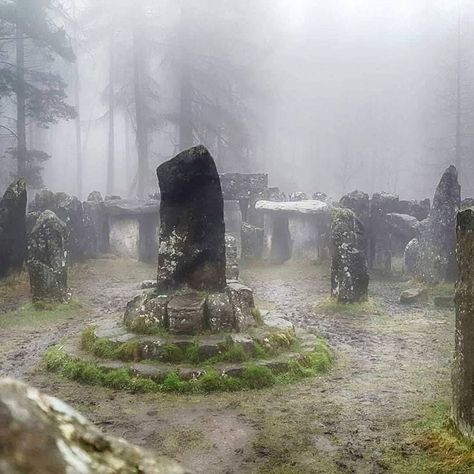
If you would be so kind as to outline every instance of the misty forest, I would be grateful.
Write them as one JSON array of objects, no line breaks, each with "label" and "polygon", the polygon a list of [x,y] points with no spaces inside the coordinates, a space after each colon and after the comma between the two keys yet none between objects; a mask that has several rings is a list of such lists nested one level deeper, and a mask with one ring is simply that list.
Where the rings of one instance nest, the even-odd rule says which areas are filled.
[{"label": "misty forest", "polygon": [[210,474],[253,473],[474,474],[474,0],[0,0],[0,474]]}]

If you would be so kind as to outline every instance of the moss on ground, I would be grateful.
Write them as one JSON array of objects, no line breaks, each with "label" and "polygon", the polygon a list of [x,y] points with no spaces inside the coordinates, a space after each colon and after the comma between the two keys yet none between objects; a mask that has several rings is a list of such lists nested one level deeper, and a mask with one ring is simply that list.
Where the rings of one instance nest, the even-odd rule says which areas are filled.
[{"label": "moss on ground", "polygon": [[329,297],[317,303],[316,303],[314,307],[316,311],[323,311],[332,314],[342,313],[344,314],[365,315],[369,315],[373,314],[378,315],[382,314],[381,308],[373,298],[369,298],[367,301],[358,303],[339,303],[335,297]]},{"label": "moss on ground", "polygon": [[423,472],[435,474],[465,474],[474,472],[474,444],[458,435],[450,420],[450,409],[448,403],[439,403],[428,408],[422,421],[408,427],[411,434],[406,443],[400,447],[390,449],[386,454],[384,464],[393,472],[404,474]]},{"label": "moss on ground", "polygon": [[73,316],[75,317],[80,313],[85,310],[79,302],[73,300],[69,302],[58,304],[48,304],[46,305],[29,303],[13,311],[5,313],[0,315],[0,329],[6,329],[14,327],[42,327],[45,323],[68,318]]},{"label": "moss on ground", "polygon": [[[297,339],[292,330],[281,330],[272,332],[260,340],[255,340],[255,350],[253,354],[249,354],[240,343],[234,342],[229,335],[219,349],[219,354],[209,357],[200,352],[198,341],[187,347],[183,347],[170,343],[162,346],[162,354],[159,360],[162,362],[190,364],[213,364],[221,362],[236,363],[267,358],[289,350],[300,351]],[[134,341],[117,344],[105,338],[97,338],[95,334],[95,328],[92,326],[85,329],[81,336],[81,349],[98,357],[106,359],[117,359],[123,361],[141,361],[142,357],[139,343]]]},{"label": "moss on ground", "polygon": [[[59,373],[67,378],[91,385],[96,385],[137,392],[167,392],[190,393],[206,393],[218,391],[232,391],[265,388],[278,383],[293,383],[303,378],[324,373],[329,369],[332,359],[332,355],[325,341],[320,340],[312,352],[301,358],[290,363],[287,370],[282,373],[251,361],[247,362],[241,375],[237,377],[219,373],[211,367],[206,367],[201,376],[191,380],[182,379],[177,372],[170,372],[161,383],[144,377],[133,375],[129,369],[125,368],[108,370],[100,367],[97,364],[76,359],[66,354],[61,347],[51,347],[44,356],[44,362],[47,370]],[[109,348],[102,349],[104,354],[109,354]],[[84,344],[90,343],[86,336]]]}]

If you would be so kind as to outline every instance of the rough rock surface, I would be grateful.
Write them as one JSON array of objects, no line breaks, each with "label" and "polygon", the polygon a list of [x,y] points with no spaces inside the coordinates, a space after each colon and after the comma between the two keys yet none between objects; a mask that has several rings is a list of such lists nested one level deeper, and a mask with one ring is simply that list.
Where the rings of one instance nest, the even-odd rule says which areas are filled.
[{"label": "rough rock surface", "polygon": [[89,194],[87,201],[83,203],[84,215],[84,222],[89,241],[90,249],[93,254],[107,253],[109,246],[109,228],[108,219],[105,210],[105,204],[99,191],[94,191]]},{"label": "rough rock surface", "polygon": [[91,473],[111,474],[118,473],[169,474],[184,474],[188,472],[173,461],[163,458],[156,458],[137,447],[129,444],[124,440],[105,436],[91,423],[67,404],[56,398],[48,396],[22,382],[11,379],[0,379],[0,472],[7,474],[22,473],[50,474]]},{"label": "rough rock surface", "polygon": [[454,281],[457,273],[455,251],[456,237],[455,233],[456,223],[456,213],[460,207],[460,186],[458,182],[458,176],[455,166],[450,166],[444,173],[436,190],[431,211],[429,217],[421,222],[419,236],[419,251],[416,266],[416,274],[423,282],[434,283],[441,281]]},{"label": "rough rock surface", "polygon": [[407,214],[393,213],[388,213],[386,217],[387,227],[389,231],[392,235],[404,240],[405,242],[409,241],[417,236],[420,225],[419,221],[413,216]]},{"label": "rough rock surface", "polygon": [[234,308],[235,316],[235,329],[239,332],[243,331],[254,324],[255,322],[252,311],[255,307],[253,292],[251,289],[239,283],[230,283],[227,287],[227,291],[231,303]]},{"label": "rough rock surface", "polygon": [[242,258],[246,258],[251,259],[261,258],[263,252],[264,242],[264,232],[263,228],[258,227],[251,225],[247,223],[243,223],[241,230],[241,240]]},{"label": "rough rock surface", "polygon": [[332,251],[333,249],[331,275],[331,290],[332,296],[337,298],[340,303],[353,303],[366,301],[368,297],[368,289],[369,279],[365,249],[366,247],[363,234],[364,230],[362,225],[351,210],[347,209],[335,209],[333,215],[331,229]]},{"label": "rough rock surface", "polygon": [[330,200],[329,196],[326,193],[322,192],[316,192],[312,194],[312,200],[317,200],[321,201],[326,202]]},{"label": "rough rock surface", "polygon": [[237,242],[236,238],[229,234],[226,234],[225,237],[226,259],[226,276],[227,280],[238,280],[239,276],[238,251]]},{"label": "rough rock surface", "polygon": [[411,274],[415,273],[416,269],[416,265],[418,257],[419,251],[419,242],[417,238],[410,240],[407,245],[404,252],[404,256],[405,270]]},{"label": "rough rock surface", "polygon": [[426,303],[428,300],[428,293],[427,289],[423,288],[414,288],[408,289],[403,291],[400,296],[400,304],[407,304]]},{"label": "rough rock surface", "polygon": [[229,295],[226,293],[213,293],[208,296],[206,303],[207,324],[211,332],[216,333],[224,331],[230,332],[235,328],[235,317],[234,308],[230,301]]},{"label": "rough rock surface", "polygon": [[355,215],[364,225],[368,224],[370,216],[370,204],[369,195],[363,192],[356,190],[342,197],[340,201],[340,205],[353,211]]},{"label": "rough rock surface", "polygon": [[452,410],[453,420],[460,433],[474,442],[474,381],[474,274],[472,270],[472,263],[474,259],[474,208],[469,208],[457,213],[457,245],[456,252],[459,269],[455,294],[455,308],[456,312],[455,329],[455,347],[452,378],[453,398],[453,406]]},{"label": "rough rock surface", "polygon": [[93,230],[93,223],[87,214],[84,213],[83,204],[75,197],[62,192],[54,193],[49,190],[43,190],[35,195],[35,198],[29,207],[30,211],[42,212],[48,210],[53,212],[66,224],[68,231],[68,257],[70,262],[76,262],[95,255],[95,250],[97,246],[95,234]]},{"label": "rough rock surface", "polygon": [[60,220],[52,211],[47,210],[41,214],[28,238],[27,262],[33,301],[52,301],[61,302],[67,300],[68,296],[67,279],[67,229],[65,223]]},{"label": "rough rock surface", "polygon": [[296,192],[290,193],[288,198],[290,202],[303,201],[308,200],[306,193],[298,191]]},{"label": "rough rock surface", "polygon": [[160,224],[160,240],[158,262],[158,287],[168,289],[176,289],[186,286],[200,290],[223,290],[226,284],[225,239],[225,229],[223,211],[223,199],[219,177],[213,158],[202,145],[185,151],[158,167],[157,172],[161,193]]},{"label": "rough rock surface", "polygon": [[19,179],[9,186],[0,202],[0,278],[5,277],[13,271],[21,270],[25,259],[26,243],[26,228],[25,217],[27,196],[25,180]]},{"label": "rough rock surface", "polygon": [[124,316],[124,324],[129,330],[141,333],[148,333],[161,330],[168,328],[167,304],[171,298],[169,295],[158,294],[153,290],[141,294],[137,296],[127,304]]},{"label": "rough rock surface", "polygon": [[205,315],[206,297],[196,292],[187,293],[175,295],[170,301],[167,308],[168,312],[169,326],[169,330],[171,334],[198,334],[203,331],[205,324]]}]

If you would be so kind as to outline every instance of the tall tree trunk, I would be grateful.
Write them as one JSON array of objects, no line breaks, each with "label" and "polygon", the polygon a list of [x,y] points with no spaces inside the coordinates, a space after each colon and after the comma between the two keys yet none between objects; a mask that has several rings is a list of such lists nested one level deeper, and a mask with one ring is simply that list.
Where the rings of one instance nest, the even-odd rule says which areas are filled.
[{"label": "tall tree trunk", "polygon": [[27,156],[26,133],[26,108],[25,104],[26,100],[25,87],[25,70],[24,47],[24,39],[22,26],[18,22],[16,25],[16,91],[17,113],[17,176],[26,178],[27,168]]},{"label": "tall tree trunk", "polygon": [[123,114],[123,118],[125,141],[125,167],[127,190],[127,197],[130,197],[130,191],[131,171],[131,158],[130,135],[130,122],[128,114],[128,110],[125,110]]},{"label": "tall tree trunk", "polygon": [[462,130],[461,132],[462,124],[462,96],[461,98],[462,90],[462,59],[461,54],[462,32],[461,28],[462,24],[461,4],[460,0],[458,2],[458,14],[457,37],[457,53],[456,76],[456,126],[455,159],[455,164],[459,174],[461,173],[462,161]]},{"label": "tall tree trunk", "polygon": [[83,192],[83,169],[82,146],[82,133],[81,126],[80,103],[80,82],[79,67],[78,44],[78,31],[76,13],[76,1],[73,0],[72,6],[73,10],[74,32],[74,48],[76,55],[76,59],[74,63],[74,93],[76,113],[75,124],[76,152],[76,190],[77,196],[81,201]]},{"label": "tall tree trunk", "polygon": [[115,184],[115,127],[114,118],[115,108],[114,85],[114,58],[113,41],[112,38],[110,42],[109,59],[109,80],[108,103],[109,124],[108,137],[108,150],[107,173],[107,194],[111,196],[114,192]]},{"label": "tall tree trunk", "polygon": [[193,146],[193,135],[192,104],[193,95],[192,82],[190,70],[190,55],[188,51],[190,38],[188,36],[189,6],[185,5],[185,2],[181,2],[180,27],[179,36],[180,40],[179,51],[179,92],[180,96],[179,113],[179,144],[180,152]]},{"label": "tall tree trunk", "polygon": [[136,114],[136,136],[138,159],[137,188],[137,196],[141,199],[143,199],[148,189],[148,174],[149,170],[148,159],[148,131],[146,105],[144,77],[146,74],[144,56],[144,49],[146,46],[141,36],[140,27],[136,26],[133,32],[134,75],[134,94]]},{"label": "tall tree trunk", "polygon": [[188,70],[188,65],[185,61],[181,64],[180,79],[180,107],[179,130],[179,136],[180,152],[193,146],[193,135],[192,112],[192,86]]}]

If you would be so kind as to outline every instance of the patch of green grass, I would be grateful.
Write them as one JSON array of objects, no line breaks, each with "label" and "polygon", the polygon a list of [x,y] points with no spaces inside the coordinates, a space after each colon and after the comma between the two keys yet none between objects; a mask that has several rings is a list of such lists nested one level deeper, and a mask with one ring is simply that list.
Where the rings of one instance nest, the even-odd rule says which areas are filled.
[{"label": "patch of green grass", "polygon": [[257,326],[263,326],[264,324],[263,317],[261,313],[260,309],[256,308],[252,308],[251,313],[254,319]]},{"label": "patch of green grass", "polygon": [[[166,392],[189,393],[208,393],[218,391],[234,391],[266,388],[278,383],[289,383],[308,377],[323,373],[328,370],[332,359],[331,353],[325,341],[321,340],[316,346],[313,352],[289,363],[287,369],[281,373],[268,367],[250,362],[246,365],[240,377],[236,377],[220,373],[211,367],[206,368],[199,377],[189,380],[185,380],[175,371],[169,373],[161,384],[145,377],[135,376],[126,368],[109,370],[101,367],[94,363],[77,360],[65,354],[61,347],[50,348],[44,356],[44,362],[47,370],[59,373],[68,378],[83,383],[136,392]],[[83,344],[90,344],[90,329],[83,338]],[[97,348],[97,339],[93,344],[93,348]]]},{"label": "patch of green grass", "polygon": [[242,377],[244,385],[252,389],[263,388],[273,386],[276,382],[276,378],[274,374],[270,368],[264,366],[260,366],[252,364],[249,364],[244,370]]},{"label": "patch of green grass", "polygon": [[9,312],[0,315],[0,329],[6,329],[14,327],[41,327],[46,323],[68,318],[74,315],[81,314],[85,311],[81,304],[74,299],[66,303],[56,304],[49,304],[45,306],[29,303],[16,310]]},{"label": "patch of green grass", "polygon": [[185,359],[185,352],[178,346],[174,344],[168,344],[163,347],[163,360],[173,363],[179,363],[184,361]]},{"label": "patch of green grass", "polygon": [[108,359],[118,359],[124,361],[132,361],[140,359],[140,348],[138,342],[127,342],[117,345],[113,344],[110,340],[103,338],[96,338],[94,327],[88,327],[83,332],[81,336],[81,346],[83,350],[93,354],[97,357]]},{"label": "patch of green grass", "polygon": [[454,296],[455,288],[453,283],[441,283],[431,287],[431,293],[433,297],[440,296]]},{"label": "patch of green grass", "polygon": [[422,421],[411,425],[412,434],[405,444],[400,447],[388,450],[383,463],[393,472],[404,474],[410,474],[416,472],[424,472],[436,474],[466,474],[474,472],[474,444],[458,435],[450,420],[450,406],[446,403],[438,403],[428,408]]},{"label": "patch of green grass", "polygon": [[368,301],[357,303],[339,303],[335,297],[329,297],[315,304],[315,310],[322,311],[331,314],[343,314],[366,315],[381,315],[382,313],[381,309],[372,297],[367,300]]}]

